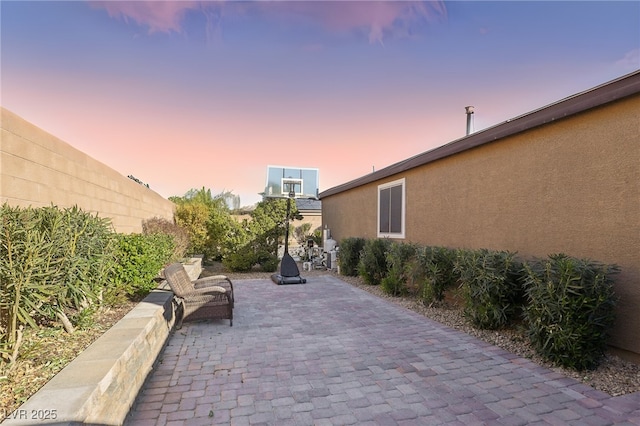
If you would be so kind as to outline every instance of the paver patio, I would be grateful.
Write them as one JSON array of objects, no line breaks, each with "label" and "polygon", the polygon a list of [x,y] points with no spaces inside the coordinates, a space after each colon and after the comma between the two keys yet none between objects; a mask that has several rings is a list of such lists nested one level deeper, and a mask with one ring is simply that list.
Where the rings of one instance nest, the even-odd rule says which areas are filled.
[{"label": "paver patio", "polygon": [[466,334],[452,329],[350,285],[330,275],[310,278],[307,284],[279,286],[268,280],[242,280],[233,282],[236,298],[233,327],[226,321],[187,323],[171,337],[127,419],[128,425],[378,425],[503,424],[600,425],[617,424],[640,425],[640,393],[615,398]]}]

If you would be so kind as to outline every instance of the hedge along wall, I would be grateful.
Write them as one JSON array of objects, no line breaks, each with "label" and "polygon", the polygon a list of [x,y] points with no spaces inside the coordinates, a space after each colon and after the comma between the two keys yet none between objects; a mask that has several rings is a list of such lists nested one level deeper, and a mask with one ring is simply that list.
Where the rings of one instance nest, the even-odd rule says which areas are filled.
[{"label": "hedge along wall", "polygon": [[615,292],[620,298],[617,310],[618,318],[610,344],[635,354],[635,359],[640,360],[640,211],[640,95],[636,95],[456,154],[361,186],[324,197],[320,194],[323,205],[323,221],[337,241],[347,237],[376,238],[377,208],[377,185],[405,177],[406,193],[406,241],[437,246],[517,251],[521,258],[541,257],[560,252],[575,257],[584,257],[621,266],[621,272],[616,278]]},{"label": "hedge along wall", "polygon": [[0,204],[7,203],[14,206],[25,206],[41,207],[53,204],[59,207],[69,207],[76,205],[86,211],[96,213],[101,217],[110,218],[117,232],[126,233],[141,232],[143,220],[154,217],[159,217],[173,220],[174,204],[150,189],[117,172],[61,140],[37,127],[2,107],[1,112],[0,154]]}]

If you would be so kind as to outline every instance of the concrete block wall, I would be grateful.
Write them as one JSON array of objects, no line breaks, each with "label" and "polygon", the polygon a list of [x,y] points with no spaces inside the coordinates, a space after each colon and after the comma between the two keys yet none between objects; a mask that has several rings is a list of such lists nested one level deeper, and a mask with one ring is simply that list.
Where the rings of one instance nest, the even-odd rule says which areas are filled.
[{"label": "concrete block wall", "polygon": [[143,220],[158,216],[172,221],[175,207],[173,203],[150,189],[121,174],[4,108],[1,108],[0,139],[0,204],[7,203],[13,206],[25,206],[41,207],[53,204],[62,208],[76,205],[85,211],[96,213],[101,217],[110,218],[116,231],[124,233],[141,232]]}]

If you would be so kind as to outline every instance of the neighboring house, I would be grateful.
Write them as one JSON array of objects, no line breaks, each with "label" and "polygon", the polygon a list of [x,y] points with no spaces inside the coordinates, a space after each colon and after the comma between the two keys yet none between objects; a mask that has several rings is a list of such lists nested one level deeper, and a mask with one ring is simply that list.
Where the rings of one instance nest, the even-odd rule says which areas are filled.
[{"label": "neighboring house", "polygon": [[315,199],[295,199],[296,205],[299,212],[303,217],[302,221],[295,221],[293,226],[299,226],[303,223],[310,223],[311,227],[310,231],[311,233],[322,226],[322,201]]},{"label": "neighboring house", "polygon": [[338,241],[347,237],[381,238],[386,237],[408,242],[456,248],[482,248],[516,251],[523,258],[541,257],[560,252],[573,256],[618,264],[622,269],[616,280],[618,320],[610,343],[626,355],[640,361],[640,70],[625,76],[410,158],[320,193],[323,226],[329,228],[334,239]]}]

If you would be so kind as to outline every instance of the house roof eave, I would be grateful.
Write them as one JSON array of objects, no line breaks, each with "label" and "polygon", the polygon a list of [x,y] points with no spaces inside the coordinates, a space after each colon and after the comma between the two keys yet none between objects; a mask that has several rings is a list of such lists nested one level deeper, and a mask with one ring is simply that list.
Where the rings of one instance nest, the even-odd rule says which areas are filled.
[{"label": "house roof eave", "polygon": [[436,148],[419,154],[353,180],[326,190],[319,194],[319,200],[369,183],[377,181],[467,150],[505,138],[606,104],[640,93],[640,69],[619,78],[563,99],[551,104],[458,139]]}]

